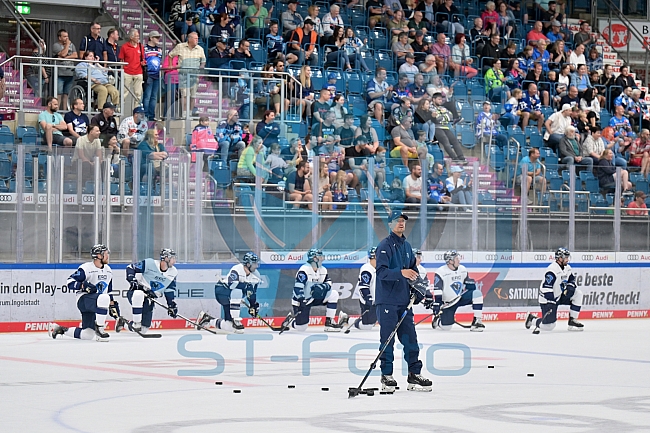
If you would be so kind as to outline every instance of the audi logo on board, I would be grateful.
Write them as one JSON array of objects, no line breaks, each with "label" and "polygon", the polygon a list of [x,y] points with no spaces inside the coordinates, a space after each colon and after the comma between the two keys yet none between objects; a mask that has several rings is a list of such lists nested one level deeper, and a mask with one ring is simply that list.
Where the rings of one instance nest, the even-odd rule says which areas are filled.
[{"label": "audi logo on board", "polygon": [[498,260],[498,254],[486,254],[484,259],[489,261],[491,260],[495,261]]},{"label": "audi logo on board", "polygon": [[12,197],[11,195],[1,194],[0,197],[0,202],[10,202],[12,201]]},{"label": "audi logo on board", "polygon": [[581,260],[586,261],[593,261],[595,260],[595,256],[593,255],[581,255]]},{"label": "audi logo on board", "polygon": [[269,259],[272,261],[282,261],[286,260],[286,255],[278,254],[273,254],[269,256]]},{"label": "audi logo on board", "polygon": [[628,254],[627,256],[627,260],[640,260],[640,256],[635,254]]},{"label": "audi logo on board", "polygon": [[547,255],[541,254],[537,254],[535,255],[534,255],[533,259],[537,261],[544,261],[548,260],[548,259]]}]

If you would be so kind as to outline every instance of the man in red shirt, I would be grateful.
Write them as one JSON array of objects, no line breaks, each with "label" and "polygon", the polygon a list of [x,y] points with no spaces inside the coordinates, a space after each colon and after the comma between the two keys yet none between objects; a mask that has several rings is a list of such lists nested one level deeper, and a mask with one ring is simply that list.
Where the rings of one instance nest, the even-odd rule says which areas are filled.
[{"label": "man in red shirt", "polygon": [[526,39],[531,46],[536,46],[537,42],[538,41],[543,39],[548,41],[548,39],[543,33],[543,25],[541,21],[536,21],[533,28],[527,35]]},{"label": "man in red shirt", "polygon": [[138,29],[131,29],[128,34],[128,41],[123,44],[120,49],[119,56],[120,61],[127,63],[124,67],[124,84],[135,96],[135,100],[131,105],[128,101],[132,100],[131,94],[127,92],[127,101],[122,111],[126,113],[131,112],[136,107],[141,105],[143,89],[143,75],[142,68],[144,64],[144,48],[139,42],[140,38]]},{"label": "man in red shirt", "polygon": [[[648,212],[647,207],[645,203],[646,197],[645,193],[642,191],[635,191],[635,200],[628,205],[627,215],[636,216],[648,216]],[[640,209],[638,210],[631,210],[633,209]]]}]

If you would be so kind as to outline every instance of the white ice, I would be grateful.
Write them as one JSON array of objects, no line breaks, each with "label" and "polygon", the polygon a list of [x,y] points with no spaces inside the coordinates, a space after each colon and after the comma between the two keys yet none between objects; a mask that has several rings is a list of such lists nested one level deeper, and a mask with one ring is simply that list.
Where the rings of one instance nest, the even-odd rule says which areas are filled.
[{"label": "white ice", "polygon": [[[254,358],[246,363],[246,342],[197,331],[163,331],[160,339],[143,339],[131,333],[112,334],[108,343],[78,341],[63,337],[53,340],[45,334],[0,334],[0,432],[90,432],[185,433],[218,432],[413,432],[541,432],[647,432],[650,427],[650,319],[627,319],[623,320],[585,320],[585,332],[569,332],[562,320],[553,332],[534,336],[520,322],[500,323],[487,322],[485,333],[472,333],[457,326],[450,332],[433,331],[427,323],[417,326],[422,360],[432,344],[464,344],[471,350],[470,370],[462,376],[433,375],[425,366],[422,374],[434,380],[433,393],[407,392],[400,351],[396,352],[395,376],[401,389],[393,395],[358,396],[348,400],[348,387],[357,387],[362,377],[349,372],[347,356],[311,359],[309,376],[303,376],[303,346],[307,337],[327,335],[327,341],[312,341],[311,352],[348,352],[352,346],[363,342],[372,348],[357,353],[356,368],[365,371],[377,353],[378,328],[368,332],[353,330],[349,335],[324,333],[321,328],[312,328],[306,333],[290,332],[280,335],[269,330],[249,329],[246,335],[271,336],[272,340],[254,342]],[[225,358],[224,373],[206,376],[179,376],[178,370],[211,370],[218,364],[208,357],[188,358],[178,353],[179,338],[192,335],[203,338],[185,343],[189,352],[216,352]],[[464,366],[462,350],[437,350],[428,368],[458,370]],[[363,388],[379,388],[379,377],[371,376]],[[284,356],[284,362],[271,362],[271,357]],[[254,369],[252,376],[246,374],[247,367]]]}]

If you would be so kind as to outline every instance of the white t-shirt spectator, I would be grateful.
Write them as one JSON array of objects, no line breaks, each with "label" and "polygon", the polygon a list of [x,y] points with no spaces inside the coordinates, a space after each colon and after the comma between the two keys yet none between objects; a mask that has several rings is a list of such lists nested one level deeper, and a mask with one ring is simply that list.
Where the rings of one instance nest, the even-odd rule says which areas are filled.
[{"label": "white t-shirt spectator", "polygon": [[404,178],[403,183],[403,187],[405,191],[411,196],[417,197],[421,197],[422,179],[421,177],[414,179],[410,174]]},{"label": "white t-shirt spectator", "polygon": [[414,80],[414,75],[419,73],[419,69],[415,64],[411,65],[407,62],[403,64],[402,64],[399,69],[399,73],[402,74],[402,73],[407,75],[410,84],[413,84]]},{"label": "white t-shirt spectator", "polygon": [[584,53],[580,55],[581,56],[576,55],[575,51],[571,51],[573,52],[570,54],[568,63],[573,65],[576,67],[581,64],[585,64],[586,66],[586,61]]}]

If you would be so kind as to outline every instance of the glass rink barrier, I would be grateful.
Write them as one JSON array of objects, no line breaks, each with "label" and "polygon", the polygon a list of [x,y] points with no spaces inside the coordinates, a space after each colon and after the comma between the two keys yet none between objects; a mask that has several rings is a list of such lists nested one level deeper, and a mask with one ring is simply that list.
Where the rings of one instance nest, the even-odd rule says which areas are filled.
[{"label": "glass rink barrier", "polygon": [[[134,151],[128,158],[101,151],[88,160],[77,156],[73,148],[56,148],[51,155],[38,148],[22,145],[0,150],[0,223],[6,238],[0,248],[3,262],[77,262],[87,259],[90,247],[98,242],[110,246],[113,262],[129,262],[154,255],[163,247],[176,248],[181,262],[200,263],[227,261],[251,250],[271,258],[314,247],[361,256],[388,234],[387,216],[396,209],[409,216],[406,235],[414,247],[429,251],[455,249],[463,251],[514,252],[554,251],[560,245],[576,251],[643,251],[650,247],[650,219],[629,187],[647,188],[647,181],[628,181],[623,169],[617,166],[613,184],[599,185],[597,192],[591,174],[577,174],[574,166],[567,167],[566,182],[552,177],[550,182],[533,185],[527,199],[508,194],[507,182],[491,179],[492,174],[481,171],[478,161],[462,168],[465,200],[434,200],[432,179],[446,179],[447,174],[432,177],[423,165],[421,194],[426,200],[405,199],[386,187],[402,176],[398,165],[376,163],[371,156],[349,171],[330,172],[329,159],[310,157],[304,184],[297,174],[284,174],[279,182],[265,165],[262,146],[251,161],[254,174],[244,164],[224,164],[217,158],[176,148],[154,160],[151,152]],[[347,188],[345,175],[359,176],[360,188]]]}]

